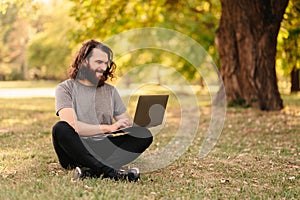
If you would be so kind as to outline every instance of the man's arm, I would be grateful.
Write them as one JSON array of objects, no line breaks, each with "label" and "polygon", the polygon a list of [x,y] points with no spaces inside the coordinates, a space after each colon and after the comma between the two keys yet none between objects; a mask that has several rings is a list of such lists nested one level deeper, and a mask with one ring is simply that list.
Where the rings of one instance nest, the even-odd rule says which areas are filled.
[{"label": "man's arm", "polygon": [[77,117],[75,111],[71,108],[62,108],[58,113],[61,121],[66,121],[69,125],[73,127],[77,133],[81,136],[90,136],[98,134],[102,134],[112,132],[117,130],[120,128],[128,126],[128,121],[126,121],[130,119],[125,119],[125,117],[123,114],[116,117],[116,121],[115,123],[111,125],[105,124],[96,124],[96,125],[83,122],[77,120]]}]

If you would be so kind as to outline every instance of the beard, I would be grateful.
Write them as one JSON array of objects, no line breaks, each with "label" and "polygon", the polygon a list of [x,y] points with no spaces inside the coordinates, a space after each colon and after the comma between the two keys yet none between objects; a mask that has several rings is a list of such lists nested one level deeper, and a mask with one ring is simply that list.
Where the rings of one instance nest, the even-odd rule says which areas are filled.
[{"label": "beard", "polygon": [[105,81],[104,75],[103,74],[100,78],[99,80],[98,78],[98,82],[97,87],[100,87],[104,85]]},{"label": "beard", "polygon": [[100,78],[96,76],[96,74],[97,70],[95,70],[91,69],[89,65],[87,66],[85,65],[81,67],[79,71],[80,75],[80,79],[86,79],[94,85],[94,86],[99,87],[103,86],[106,80],[104,74],[107,72],[103,71],[104,72],[100,71],[103,73]]}]

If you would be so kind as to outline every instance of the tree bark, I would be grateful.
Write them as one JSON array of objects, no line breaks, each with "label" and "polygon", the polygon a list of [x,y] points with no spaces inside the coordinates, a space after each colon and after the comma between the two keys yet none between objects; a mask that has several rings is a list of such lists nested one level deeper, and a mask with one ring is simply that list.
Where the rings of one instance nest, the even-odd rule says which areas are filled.
[{"label": "tree bark", "polygon": [[300,73],[300,69],[298,69],[294,66],[292,71],[291,72],[291,93],[292,93],[300,91],[300,82],[299,77]]},{"label": "tree bark", "polygon": [[224,83],[228,102],[242,102],[246,105],[260,108],[262,110],[279,110],[283,108],[283,103],[278,88],[275,67],[275,59],[276,53],[277,37],[282,19],[289,0],[236,0],[221,0],[222,12],[220,23],[216,35],[216,45],[218,49],[221,65],[221,74]]}]

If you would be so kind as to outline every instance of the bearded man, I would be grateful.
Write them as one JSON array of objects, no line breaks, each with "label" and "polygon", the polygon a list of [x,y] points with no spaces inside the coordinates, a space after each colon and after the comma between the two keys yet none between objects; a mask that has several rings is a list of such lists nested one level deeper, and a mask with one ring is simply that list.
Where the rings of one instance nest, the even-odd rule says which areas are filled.
[{"label": "bearded man", "polygon": [[[153,139],[151,132],[147,128],[141,127],[131,127],[132,122],[128,116],[125,106],[116,88],[106,82],[108,78],[114,78],[114,73],[116,69],[116,65],[113,61],[113,53],[111,49],[102,43],[95,40],[89,40],[82,45],[69,69],[69,79],[62,82],[56,87],[55,95],[56,99],[56,114],[61,119],[53,126],[52,133],[52,139],[55,151],[58,157],[59,162],[64,169],[75,169],[74,178],[76,180],[88,177],[105,178],[109,178],[115,180],[121,180],[136,181],[140,179],[139,168],[122,169],[123,166],[133,161],[149,147]],[[129,133],[112,138],[110,133],[125,127],[130,127],[125,131]]]}]

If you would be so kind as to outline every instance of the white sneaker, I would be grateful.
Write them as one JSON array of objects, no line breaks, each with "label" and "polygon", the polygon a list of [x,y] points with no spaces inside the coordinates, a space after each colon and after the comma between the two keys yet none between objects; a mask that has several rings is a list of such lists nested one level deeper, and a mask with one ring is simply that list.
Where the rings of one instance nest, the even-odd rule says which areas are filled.
[{"label": "white sneaker", "polygon": [[80,168],[78,167],[76,167],[74,173],[73,177],[73,181],[75,181],[81,178],[82,176],[82,172]]}]

